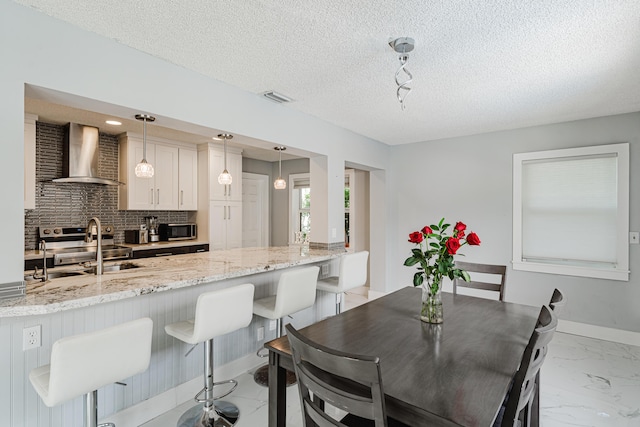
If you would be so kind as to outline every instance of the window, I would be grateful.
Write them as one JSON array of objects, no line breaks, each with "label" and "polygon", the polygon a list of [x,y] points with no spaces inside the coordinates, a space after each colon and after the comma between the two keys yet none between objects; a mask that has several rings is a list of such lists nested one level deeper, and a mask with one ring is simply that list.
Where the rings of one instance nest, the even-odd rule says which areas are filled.
[{"label": "window", "polygon": [[295,243],[303,243],[308,242],[311,225],[310,206],[311,201],[310,188],[310,179],[309,174],[292,174],[290,177],[290,182],[289,186],[290,190],[291,210],[290,233],[290,242]]},{"label": "window", "polygon": [[629,166],[629,145],[625,143],[609,145],[518,154],[514,154],[513,219],[513,269],[521,270],[628,281]]}]

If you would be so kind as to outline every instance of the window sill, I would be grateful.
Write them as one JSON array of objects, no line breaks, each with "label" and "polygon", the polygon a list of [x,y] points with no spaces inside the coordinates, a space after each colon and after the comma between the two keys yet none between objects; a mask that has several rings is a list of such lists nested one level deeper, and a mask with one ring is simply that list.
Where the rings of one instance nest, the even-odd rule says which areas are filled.
[{"label": "window sill", "polygon": [[536,263],[530,262],[512,261],[513,269],[515,270],[535,272],[583,277],[612,280],[625,281],[629,281],[629,271],[614,270],[608,269],[600,269],[584,267]]}]

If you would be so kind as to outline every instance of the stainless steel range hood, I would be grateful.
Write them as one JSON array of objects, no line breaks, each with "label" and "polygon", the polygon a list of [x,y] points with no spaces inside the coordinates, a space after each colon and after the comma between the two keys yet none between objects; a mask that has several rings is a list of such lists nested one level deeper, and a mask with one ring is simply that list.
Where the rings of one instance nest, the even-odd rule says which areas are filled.
[{"label": "stainless steel range hood", "polygon": [[74,123],[69,123],[66,128],[63,155],[63,177],[51,180],[55,182],[70,183],[88,183],[108,185],[122,185],[123,183],[112,179],[102,178],[98,176],[99,143],[99,129],[95,127],[82,125]]}]

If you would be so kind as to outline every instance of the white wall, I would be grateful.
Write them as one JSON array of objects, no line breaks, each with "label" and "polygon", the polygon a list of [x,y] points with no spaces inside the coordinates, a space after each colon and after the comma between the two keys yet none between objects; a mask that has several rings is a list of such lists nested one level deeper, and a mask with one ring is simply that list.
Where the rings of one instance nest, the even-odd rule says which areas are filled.
[{"label": "white wall", "polygon": [[640,264],[640,245],[630,245],[631,276],[628,282],[602,280],[517,271],[511,270],[512,228],[512,157],[514,153],[622,142],[629,142],[631,155],[630,210],[630,230],[640,231],[640,113],[634,113],[593,119],[394,147],[390,188],[394,188],[392,203],[395,207],[392,223],[394,228],[388,265],[390,277],[397,277],[396,287],[410,285],[414,269],[402,265],[413,245],[407,242],[408,234],[445,216],[450,222],[462,221],[478,234],[482,242],[481,247],[463,247],[463,252],[467,261],[505,264],[509,266],[507,278],[506,300],[533,305],[546,304],[555,286],[561,288],[567,295],[568,305],[561,315],[563,319],[595,325],[640,332],[640,275],[636,270]]}]

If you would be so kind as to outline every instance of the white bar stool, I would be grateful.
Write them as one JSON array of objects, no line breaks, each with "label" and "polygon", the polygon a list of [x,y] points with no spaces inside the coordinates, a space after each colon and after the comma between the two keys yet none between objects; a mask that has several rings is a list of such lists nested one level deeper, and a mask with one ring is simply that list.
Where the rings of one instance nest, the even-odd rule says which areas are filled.
[{"label": "white bar stool", "polygon": [[[97,389],[106,385],[118,382],[146,370],[150,362],[153,322],[149,317],[132,321],[96,331],[63,338],[55,342],[52,347],[50,364],[33,369],[29,374],[29,380],[47,407],[52,407],[65,402],[81,395],[85,395],[84,404],[84,427],[97,427]],[[106,423],[99,426],[114,426],[114,423]]]},{"label": "white bar stool", "polygon": [[[228,380],[214,383],[213,378],[214,367],[213,354],[214,337],[223,335],[248,326],[252,319],[252,306],[254,291],[254,284],[244,284],[220,290],[202,293],[197,299],[194,319],[171,324],[165,326],[166,333],[188,344],[196,344],[204,342],[204,388],[193,398],[199,404],[186,411],[179,420],[177,426],[181,427],[202,426],[233,426],[239,417],[239,410],[236,406],[228,402],[217,400],[232,392],[238,384],[235,380]],[[235,384],[229,391],[220,396],[213,397],[213,387],[220,384]]]},{"label": "white bar stool", "polygon": [[[318,278],[319,267],[315,266],[314,266],[283,272],[280,276],[276,292],[276,295],[260,299],[253,302],[253,313],[259,316],[272,320],[276,320],[276,325],[277,337],[281,337],[284,333],[284,325],[283,318],[294,313],[314,305],[316,296],[316,286]],[[255,382],[266,387],[268,383],[268,364],[255,371],[254,376]],[[287,383],[290,385],[296,382],[294,373],[287,375]]]},{"label": "white bar stool", "polygon": [[324,279],[318,280],[317,289],[325,292],[334,293],[336,296],[336,314],[340,314],[343,308],[344,292],[350,289],[365,285],[367,281],[367,264],[369,253],[367,250],[350,254],[346,254],[341,257],[338,277],[333,276]]}]

